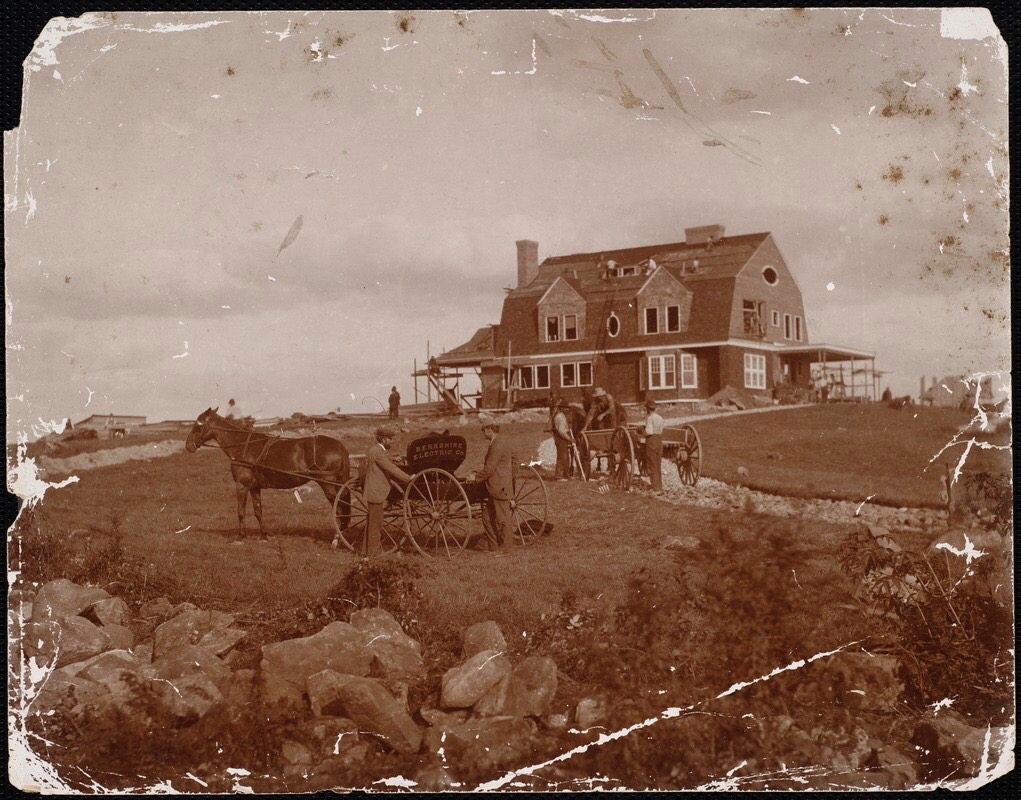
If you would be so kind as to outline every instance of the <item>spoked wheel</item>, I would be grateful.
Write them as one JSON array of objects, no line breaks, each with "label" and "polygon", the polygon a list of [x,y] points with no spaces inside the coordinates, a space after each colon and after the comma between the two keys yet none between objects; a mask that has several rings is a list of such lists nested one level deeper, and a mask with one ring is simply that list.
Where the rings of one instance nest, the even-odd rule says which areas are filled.
[{"label": "spoked wheel", "polygon": [[629,429],[623,427],[617,427],[612,434],[610,450],[613,462],[611,466],[613,484],[620,490],[628,492],[635,472],[636,460],[633,442]]},{"label": "spoked wheel", "polygon": [[473,529],[471,506],[464,488],[452,473],[436,468],[427,468],[416,474],[407,486],[404,495],[404,513],[407,532],[414,545],[423,555],[453,557],[460,553],[469,541]]},{"label": "spoked wheel", "polygon": [[515,472],[514,479],[514,494],[511,501],[512,524],[515,542],[525,545],[532,544],[545,530],[548,508],[548,494],[542,477],[533,466],[519,466]]},{"label": "spoked wheel", "polygon": [[689,425],[684,425],[679,428],[681,436],[680,442],[678,443],[675,458],[681,484],[688,486],[694,486],[699,479],[701,472],[701,461],[702,451],[699,437],[694,428]]},{"label": "spoked wheel", "polygon": [[[368,508],[362,493],[362,483],[360,478],[353,478],[344,484],[335,496],[333,519],[335,531],[333,546],[336,547],[341,543],[351,551],[360,553],[364,551],[365,537],[367,528]],[[397,549],[402,533],[404,519],[401,506],[389,503],[384,505],[381,535],[381,549],[385,552],[391,552]]]}]

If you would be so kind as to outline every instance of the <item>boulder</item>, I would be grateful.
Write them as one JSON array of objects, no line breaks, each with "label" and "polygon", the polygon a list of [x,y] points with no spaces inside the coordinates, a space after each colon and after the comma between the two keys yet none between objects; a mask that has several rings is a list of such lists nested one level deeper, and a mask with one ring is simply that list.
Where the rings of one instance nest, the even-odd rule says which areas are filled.
[{"label": "boulder", "polygon": [[131,649],[140,662],[145,663],[151,663],[153,654],[152,643],[143,643],[141,644],[137,644],[133,647]]},{"label": "boulder", "polygon": [[315,718],[306,723],[305,727],[311,739],[316,743],[319,754],[323,757],[327,757],[339,755],[357,742],[359,730],[357,723],[347,717],[327,716]]},{"label": "boulder", "polygon": [[361,631],[349,624],[334,621],[312,636],[288,640],[263,646],[262,651],[263,658],[261,666],[262,671],[272,673],[289,682],[300,691],[304,691],[308,677],[324,670],[331,670],[339,673],[360,676],[368,676],[372,662],[372,654],[365,646],[365,638]]},{"label": "boulder", "polygon": [[[943,709],[937,713],[929,714],[916,725],[911,741],[919,750],[918,760],[923,780],[930,782],[951,778],[955,779],[975,777],[980,775],[984,754],[990,763],[996,763],[999,753],[1012,739],[1012,731],[1008,728],[990,728],[970,725],[963,716],[952,710]],[[989,734],[989,753],[986,753],[986,738]]]},{"label": "boulder", "polygon": [[246,631],[231,627],[213,629],[199,640],[198,646],[211,650],[215,655],[222,656],[231,650],[247,636]]},{"label": "boulder", "polygon": [[447,671],[442,678],[440,705],[445,708],[467,708],[472,706],[488,691],[497,684],[511,672],[511,665],[507,657],[494,650],[483,650],[470,658],[462,664]]},{"label": "boulder", "polygon": [[84,660],[103,652],[110,647],[109,639],[102,629],[82,617],[73,616],[60,619],[55,618],[31,623],[25,626],[24,651],[28,657],[36,657],[38,663],[46,663],[58,668],[73,663]]},{"label": "boulder", "polygon": [[421,645],[415,640],[406,634],[400,624],[390,613],[380,608],[370,608],[356,611],[350,615],[350,624],[367,635],[370,645],[374,638],[380,638],[400,644],[421,654]]},{"label": "boulder", "polygon": [[[159,626],[155,629],[153,649],[154,659],[158,659],[164,654],[178,645],[199,645],[205,638],[209,647],[215,650],[217,644],[226,641],[220,631],[230,628],[234,620],[232,615],[213,610],[186,609]],[[225,652],[232,644],[218,651]]]},{"label": "boulder", "polygon": [[170,617],[174,611],[174,607],[166,597],[159,597],[142,605],[139,611],[139,616],[148,619],[157,619],[164,620]]},{"label": "boulder", "polygon": [[402,753],[413,753],[418,751],[422,736],[421,731],[404,709],[382,685],[374,679],[342,674],[329,670],[324,670],[308,678],[308,694],[315,714],[343,715],[354,721],[361,730],[376,734],[395,750]]},{"label": "boulder", "polygon": [[201,718],[215,705],[223,701],[223,696],[216,684],[209,676],[199,670],[185,674],[153,678],[152,687],[170,711],[179,718]]},{"label": "boulder", "polygon": [[471,764],[473,769],[481,771],[497,768],[512,768],[531,758],[534,752],[534,737],[538,729],[533,721],[523,718],[505,716],[473,719],[454,727],[432,727],[427,730],[424,739],[424,749],[435,756],[443,752],[443,761],[458,764]]},{"label": "boulder", "polygon": [[38,591],[33,604],[32,620],[36,621],[77,616],[97,602],[111,597],[106,591],[97,587],[84,587],[65,579],[58,579],[44,584]]},{"label": "boulder", "polygon": [[462,724],[467,720],[469,715],[466,710],[442,711],[438,709],[423,707],[417,712],[427,724],[431,726],[442,727],[453,727]]},{"label": "boulder", "polygon": [[497,623],[493,621],[486,621],[471,625],[464,631],[463,646],[465,657],[470,658],[485,650],[494,650],[502,653],[506,651],[506,641]]},{"label": "boulder", "polygon": [[49,674],[32,700],[31,708],[37,713],[42,713],[66,703],[68,708],[79,706],[100,706],[109,700],[110,694],[106,685],[58,669]]},{"label": "boulder", "polygon": [[530,656],[517,665],[511,673],[511,682],[508,700],[511,705],[511,715],[537,717],[547,712],[557,692],[557,666],[554,660],[545,656]]},{"label": "boulder", "polygon": [[421,645],[406,634],[390,613],[382,609],[374,608],[356,611],[351,615],[350,624],[364,634],[367,648],[372,656],[370,675],[391,681],[411,682],[425,677],[426,671],[421,655]]},{"label": "boulder", "polygon": [[278,720],[303,716],[306,712],[306,706],[302,690],[276,673],[259,669],[257,682],[263,710],[269,718]]},{"label": "boulder", "polygon": [[92,659],[77,673],[77,677],[83,678],[103,684],[116,683],[126,671],[137,672],[140,666],[136,657],[127,650],[111,650]]},{"label": "boulder", "polygon": [[114,625],[127,626],[130,622],[130,610],[126,602],[119,598],[113,597],[108,597],[92,604],[86,611],[84,615],[103,626]]},{"label": "boulder", "polygon": [[284,740],[281,746],[281,756],[286,765],[311,766],[314,762],[314,757],[312,752],[308,748],[301,744],[292,740]]},{"label": "boulder", "polygon": [[130,628],[120,624],[107,624],[102,626],[102,631],[108,636],[110,648],[117,650],[131,650],[135,644],[135,638],[133,633]]},{"label": "boulder", "polygon": [[207,649],[194,645],[179,645],[151,663],[152,674],[158,679],[171,679],[204,674],[216,687],[226,686],[232,674],[226,664]]},{"label": "boulder", "polygon": [[608,709],[604,700],[597,698],[584,698],[578,702],[575,711],[575,723],[577,727],[583,731],[596,726],[597,726],[606,719]]}]

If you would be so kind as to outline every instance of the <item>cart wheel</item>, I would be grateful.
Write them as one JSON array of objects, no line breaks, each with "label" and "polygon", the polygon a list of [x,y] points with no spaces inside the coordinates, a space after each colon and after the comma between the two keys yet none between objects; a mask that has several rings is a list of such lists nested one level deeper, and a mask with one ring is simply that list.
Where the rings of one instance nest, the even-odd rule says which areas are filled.
[{"label": "cart wheel", "polygon": [[427,468],[416,474],[404,491],[404,514],[408,534],[416,548],[424,555],[432,556],[441,555],[452,557],[461,552],[469,540],[473,530],[471,505],[463,486],[452,473],[437,468]]},{"label": "cart wheel", "polygon": [[687,486],[694,486],[698,482],[701,472],[701,461],[702,451],[699,437],[695,429],[689,425],[684,425],[679,428],[681,437],[676,447],[676,462],[681,483]]},{"label": "cart wheel", "polygon": [[[362,482],[360,478],[352,478],[342,486],[335,497],[333,519],[335,534],[333,542],[335,548],[341,543],[353,552],[362,552],[366,532],[368,511],[362,492]],[[384,506],[381,536],[381,547],[384,552],[391,552],[397,549],[402,534],[403,516],[401,506],[388,502]]]},{"label": "cart wheel", "polygon": [[619,490],[628,491],[630,487],[635,470],[636,460],[632,438],[629,430],[624,427],[617,427],[612,434],[610,453],[613,460],[611,467],[613,483]]},{"label": "cart wheel", "polygon": [[512,523],[515,541],[526,546],[536,540],[545,530],[548,507],[548,494],[542,477],[534,467],[522,466],[517,469],[514,478],[514,495],[511,500]]}]

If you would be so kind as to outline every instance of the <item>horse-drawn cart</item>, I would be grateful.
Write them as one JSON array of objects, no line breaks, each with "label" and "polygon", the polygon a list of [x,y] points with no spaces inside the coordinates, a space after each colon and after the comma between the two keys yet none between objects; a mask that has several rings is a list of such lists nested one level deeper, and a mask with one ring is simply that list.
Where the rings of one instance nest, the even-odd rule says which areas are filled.
[{"label": "horse-drawn cart", "polygon": [[[627,425],[610,429],[588,430],[580,432],[581,441],[577,450],[577,459],[586,480],[591,476],[593,463],[598,467],[604,458],[607,462],[608,470],[612,481],[617,488],[625,492],[629,489],[635,476],[648,474],[646,462],[644,438],[644,425]],[[663,433],[663,456],[675,462],[681,483],[687,486],[695,486],[701,474],[702,448],[698,434],[692,426],[666,427]]]},{"label": "horse-drawn cart", "polygon": [[[394,551],[407,539],[422,555],[453,557],[462,551],[481,526],[482,508],[489,496],[484,482],[470,482],[454,474],[466,458],[466,443],[464,437],[445,434],[432,435],[410,442],[406,457],[393,460],[414,478],[404,487],[393,482],[384,506],[381,544],[384,551]],[[545,531],[548,508],[548,495],[543,479],[535,467],[522,464],[515,466],[511,518],[513,537],[518,544],[528,545]],[[360,551],[367,522],[367,507],[362,494],[362,475],[357,475],[343,485],[335,498],[333,520],[335,530],[334,547],[341,543],[353,551]],[[352,457],[352,465],[361,470],[363,459]]]}]

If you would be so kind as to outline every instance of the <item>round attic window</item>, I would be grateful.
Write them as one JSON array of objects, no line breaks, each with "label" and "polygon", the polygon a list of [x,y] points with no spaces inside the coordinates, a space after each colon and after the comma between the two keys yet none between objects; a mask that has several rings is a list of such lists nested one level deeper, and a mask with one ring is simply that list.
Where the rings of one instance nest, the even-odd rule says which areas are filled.
[{"label": "round attic window", "polygon": [[620,331],[620,319],[613,313],[610,314],[606,324],[608,334],[612,337],[616,337]]},{"label": "round attic window", "polygon": [[779,278],[778,274],[775,268],[771,266],[765,266],[762,271],[762,276],[764,280],[768,285],[773,286],[777,285]]}]

